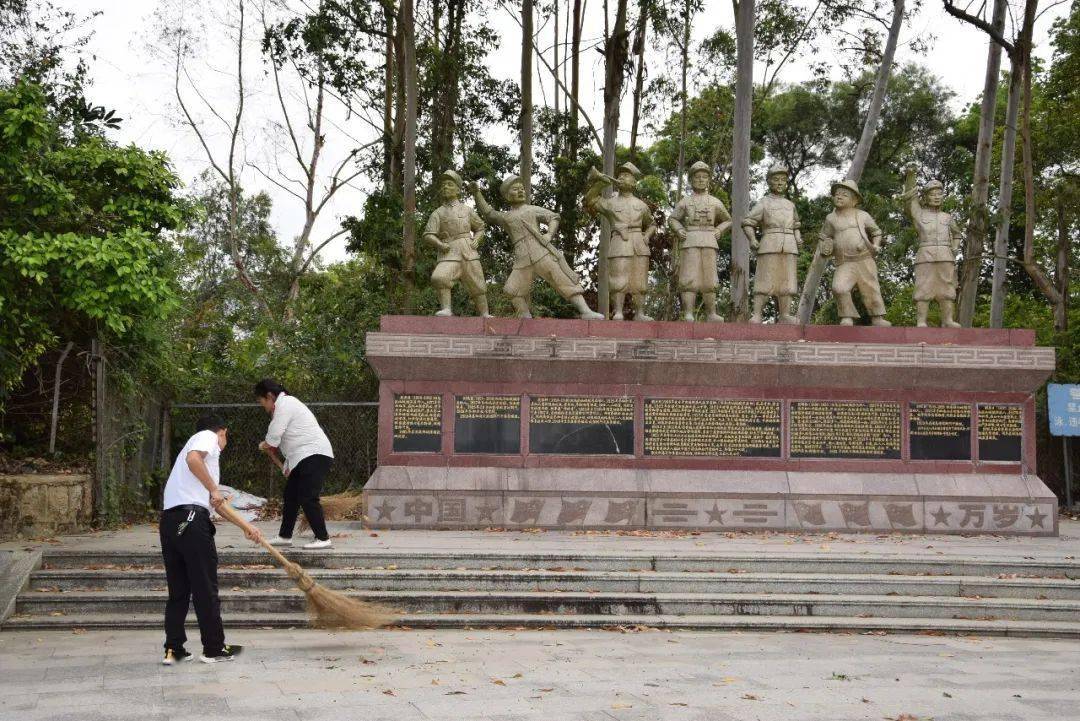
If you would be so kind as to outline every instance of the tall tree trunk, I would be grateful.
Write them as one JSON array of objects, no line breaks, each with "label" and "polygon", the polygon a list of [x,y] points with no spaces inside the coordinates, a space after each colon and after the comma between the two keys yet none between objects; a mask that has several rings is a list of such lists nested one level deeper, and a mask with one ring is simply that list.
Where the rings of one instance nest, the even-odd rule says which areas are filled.
[{"label": "tall tree trunk", "polygon": [[1021,109],[1021,132],[1025,195],[1025,226],[1022,265],[1036,287],[1056,309],[1063,301],[1054,284],[1046,275],[1034,256],[1034,239],[1037,216],[1035,193],[1035,180],[1031,131],[1033,29],[1038,7],[1038,0],[1026,0],[1024,19],[1017,45],[1017,55],[1022,59],[1023,77],[1023,101]]},{"label": "tall tree trunk", "polygon": [[749,314],[749,243],[744,233],[740,232],[742,222],[749,210],[749,193],[750,137],[752,109],[755,0],[738,0],[736,7],[736,39],[737,56],[734,123],[732,158],[732,228],[731,297],[734,319],[740,322],[746,321]]},{"label": "tall tree trunk", "polygon": [[576,161],[578,154],[578,127],[580,80],[580,56],[583,16],[582,7],[582,0],[573,0],[573,7],[571,53],[571,88],[569,113],[569,153],[571,161]]},{"label": "tall tree trunk", "polygon": [[640,7],[636,27],[632,52],[636,56],[635,79],[635,85],[633,95],[633,107],[630,145],[631,155],[636,156],[638,141],[641,105],[644,85],[645,66],[644,62],[645,42],[648,20],[648,14]]},{"label": "tall tree trunk", "polygon": [[393,187],[392,171],[394,148],[393,125],[394,91],[395,86],[394,43],[393,39],[395,34],[393,13],[384,6],[386,31],[385,56],[383,125],[384,143],[383,174],[384,187],[388,190]]},{"label": "tall tree trunk", "polygon": [[532,81],[533,70],[534,12],[533,0],[522,0],[522,40],[521,63],[520,165],[520,175],[524,185],[527,198],[531,198],[531,178],[533,161],[532,154],[533,126]]},{"label": "tall tree trunk", "polygon": [[[898,39],[904,16],[905,0],[893,0],[893,12],[886,44],[878,70],[867,114],[851,165],[845,177],[850,180],[859,181],[869,156],[880,118],[881,110],[890,77]],[[816,251],[808,271],[800,298],[798,310],[798,321],[803,324],[808,324],[813,314],[821,281],[827,261]]]},{"label": "tall tree trunk", "polygon": [[413,0],[401,0],[400,22],[402,27],[405,108],[403,152],[403,277],[405,294],[404,311],[411,314],[414,304],[416,245],[416,169],[417,103],[417,76],[414,27],[414,9]]},{"label": "tall tree trunk", "polygon": [[[972,326],[989,219],[988,207],[989,181],[1002,50],[1000,45],[992,39],[989,43],[980,115],[980,119],[971,196],[972,215],[964,241],[964,260],[962,264],[958,296],[958,322],[965,327]],[[992,300],[992,317],[995,303],[1004,304],[999,296],[1002,289],[1005,271],[1005,260],[994,259],[994,296]],[[999,33],[1003,32],[1007,5],[1006,0],[995,0],[992,22],[992,27]],[[991,323],[991,327],[1000,327],[1000,319],[998,325]],[[1002,285],[998,285],[999,275]]]},{"label": "tall tree trunk", "polygon": [[1000,174],[997,203],[998,220],[993,248],[994,254],[990,324],[991,328],[1002,328],[1004,319],[1005,289],[1011,220],[1016,144],[1019,110],[1023,83],[1022,71],[1014,65],[1011,69],[1011,73],[1002,142]]},{"label": "tall tree trunk", "polygon": [[[553,45],[553,66],[555,75],[557,80],[560,67],[559,61],[560,35],[560,25],[559,4],[558,0],[554,0],[553,9],[554,24],[553,35],[554,40]],[[560,114],[560,93],[557,87],[553,94],[555,116],[558,118]],[[555,148],[561,147],[556,140]]]},{"label": "tall tree trunk", "polygon": [[62,376],[62,371],[64,363],[73,346],[73,341],[68,341],[65,345],[56,363],[54,381],[53,395],[48,454],[53,455],[56,451],[56,441],[58,425],[59,401],[60,403]]},{"label": "tall tree trunk", "polygon": [[688,52],[689,48],[691,21],[690,16],[691,11],[690,0],[686,0],[684,4],[683,31],[681,47],[681,55],[680,116],[677,169],[677,198],[682,198],[683,185],[686,169],[686,159],[685,155],[687,116],[688,89],[687,85],[689,58]]},{"label": "tall tree trunk", "polygon": [[1068,303],[1070,287],[1070,278],[1071,246],[1069,234],[1069,226],[1064,188],[1059,188],[1056,198],[1057,244],[1057,254],[1055,272],[1055,283],[1060,300],[1055,309],[1055,329],[1061,332],[1068,331]]},{"label": "tall tree trunk", "polygon": [[394,39],[395,99],[395,108],[393,139],[393,152],[391,161],[391,187],[395,193],[403,193],[404,142],[406,131],[406,80],[407,72],[405,64],[404,33],[404,22],[398,18]]},{"label": "tall tree trunk", "polygon": [[[609,176],[615,173],[616,145],[625,67],[629,52],[629,41],[626,21],[628,0],[617,0],[615,21],[605,40],[604,52],[605,58],[604,114],[603,129],[603,169]],[[610,307],[607,250],[611,229],[605,218],[602,222],[599,249],[599,288],[598,311],[606,316]]]}]

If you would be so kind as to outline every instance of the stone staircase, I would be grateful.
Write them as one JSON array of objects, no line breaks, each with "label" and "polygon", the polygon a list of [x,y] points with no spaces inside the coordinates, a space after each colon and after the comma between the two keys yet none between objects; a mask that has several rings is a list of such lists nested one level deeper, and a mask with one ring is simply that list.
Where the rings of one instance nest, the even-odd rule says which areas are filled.
[{"label": "stone staircase", "polygon": [[[523,553],[467,551],[290,552],[321,584],[402,610],[399,626],[414,628],[631,628],[641,626],[688,629],[815,630],[1080,637],[1080,561],[996,558],[868,555],[770,554],[693,553]],[[31,574],[27,588],[17,597],[15,612],[0,629],[160,628],[166,590],[159,556],[152,552],[106,552],[54,549],[44,551],[41,567]],[[221,607],[228,627],[285,628],[308,625],[302,593],[257,550],[220,550]]]}]

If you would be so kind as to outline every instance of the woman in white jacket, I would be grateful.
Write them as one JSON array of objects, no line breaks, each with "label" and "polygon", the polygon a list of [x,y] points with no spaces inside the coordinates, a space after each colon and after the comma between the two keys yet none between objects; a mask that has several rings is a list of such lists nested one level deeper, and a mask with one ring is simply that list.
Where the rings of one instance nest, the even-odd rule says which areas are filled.
[{"label": "woman in white jacket", "polygon": [[331,546],[320,499],[321,490],[333,461],[333,452],[329,440],[312,413],[302,402],[288,394],[285,388],[275,380],[265,378],[254,385],[255,396],[259,403],[272,417],[265,439],[258,445],[281,469],[287,480],[284,492],[283,515],[278,537],[270,541],[273,545],[284,546],[292,545],[292,535],[301,507],[317,540],[305,545],[304,549],[323,549]]}]

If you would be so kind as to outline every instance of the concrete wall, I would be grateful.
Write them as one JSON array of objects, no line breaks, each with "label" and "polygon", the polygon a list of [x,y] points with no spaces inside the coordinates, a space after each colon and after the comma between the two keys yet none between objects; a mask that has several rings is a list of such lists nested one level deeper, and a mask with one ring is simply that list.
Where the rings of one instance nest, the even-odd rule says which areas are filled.
[{"label": "concrete wall", "polygon": [[79,531],[89,523],[91,514],[91,476],[87,474],[63,474],[53,475],[26,474],[22,475],[0,475],[0,541],[21,537],[38,537]]}]

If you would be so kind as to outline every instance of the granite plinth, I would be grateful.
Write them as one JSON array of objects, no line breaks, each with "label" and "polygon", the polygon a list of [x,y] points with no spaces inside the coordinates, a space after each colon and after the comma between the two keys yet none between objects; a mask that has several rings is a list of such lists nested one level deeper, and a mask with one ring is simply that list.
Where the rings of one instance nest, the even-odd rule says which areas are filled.
[{"label": "granite plinth", "polygon": [[[1056,498],[1035,474],[1034,393],[1054,369],[1054,349],[1036,347],[1031,331],[617,322],[461,318],[385,317],[379,331],[367,334],[367,359],[381,379],[379,467],[365,487],[369,525],[381,528],[545,527],[576,528],[795,529],[1052,535],[1056,533]],[[828,421],[845,430],[830,435],[810,426]],[[927,433],[946,435],[937,446],[926,442]],[[692,425],[714,423],[706,433]]]}]

